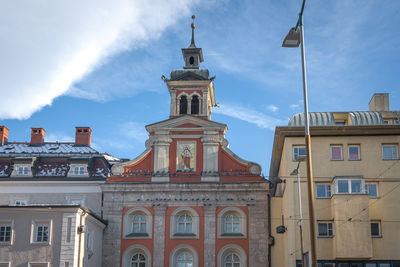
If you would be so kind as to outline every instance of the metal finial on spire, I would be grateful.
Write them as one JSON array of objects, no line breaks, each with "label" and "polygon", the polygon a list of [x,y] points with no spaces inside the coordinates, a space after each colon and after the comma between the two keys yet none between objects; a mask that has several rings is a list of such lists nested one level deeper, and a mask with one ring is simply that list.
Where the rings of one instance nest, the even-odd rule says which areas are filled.
[{"label": "metal finial on spire", "polygon": [[194,39],[194,35],[195,23],[194,24],[195,15],[192,15],[192,21],[191,25],[192,31],[192,36],[191,43],[189,47],[190,48],[196,48]]}]

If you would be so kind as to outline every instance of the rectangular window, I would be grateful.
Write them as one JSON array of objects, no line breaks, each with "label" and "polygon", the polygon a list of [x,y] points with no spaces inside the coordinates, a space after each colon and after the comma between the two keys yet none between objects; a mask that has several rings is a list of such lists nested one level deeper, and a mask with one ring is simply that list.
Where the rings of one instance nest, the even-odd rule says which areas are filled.
[{"label": "rectangular window", "polygon": [[383,160],[397,160],[398,158],[398,145],[383,145],[382,148],[382,156]]},{"label": "rectangular window", "polygon": [[330,198],[331,196],[331,188],[330,184],[316,184],[316,198]]},{"label": "rectangular window", "polygon": [[75,167],[74,170],[74,175],[84,175],[85,171],[85,168],[83,167]]},{"label": "rectangular window", "polygon": [[17,206],[26,206],[27,204],[27,200],[17,199],[19,200],[14,200],[14,205]]},{"label": "rectangular window", "polygon": [[380,222],[378,221],[372,221],[371,224],[371,237],[381,237],[380,224]]},{"label": "rectangular window", "polygon": [[296,161],[298,156],[304,156],[305,158],[306,154],[306,150],[304,146],[294,146],[293,149],[293,161]]},{"label": "rectangular window", "polygon": [[330,148],[331,160],[334,161],[339,160],[343,160],[342,150],[342,146],[340,145],[331,145]]},{"label": "rectangular window", "polygon": [[50,225],[52,225],[48,222],[34,222],[32,227],[33,231],[32,242],[37,243],[49,243],[50,239],[51,229]]},{"label": "rectangular window", "polygon": [[337,179],[335,180],[336,188],[336,193],[341,194],[360,194],[364,193],[363,179]]},{"label": "rectangular window", "polygon": [[360,146],[358,145],[349,145],[348,148],[348,160],[360,160]]},{"label": "rectangular window", "polygon": [[91,232],[87,232],[86,237],[86,247],[88,251],[92,251],[93,249],[93,234]]},{"label": "rectangular window", "polygon": [[28,175],[29,171],[28,167],[26,166],[20,166],[22,167],[18,167],[18,172],[17,170],[18,175]]},{"label": "rectangular window", "polygon": [[10,243],[11,241],[11,225],[9,224],[0,224],[0,243]]},{"label": "rectangular window", "polygon": [[10,267],[9,262],[2,262],[1,264],[0,262],[0,267],[9,267],[9,265]]},{"label": "rectangular window", "polygon": [[376,183],[366,183],[365,186],[365,193],[369,195],[370,198],[377,198],[378,196],[378,184]]},{"label": "rectangular window", "polygon": [[329,222],[318,222],[318,237],[333,237],[333,223]]}]

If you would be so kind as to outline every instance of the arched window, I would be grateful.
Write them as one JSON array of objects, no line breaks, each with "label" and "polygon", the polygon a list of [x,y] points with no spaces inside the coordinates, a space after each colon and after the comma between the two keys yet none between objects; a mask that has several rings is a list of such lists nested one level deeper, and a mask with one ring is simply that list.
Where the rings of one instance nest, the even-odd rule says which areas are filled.
[{"label": "arched window", "polygon": [[194,63],[194,58],[192,55],[189,59],[190,66],[191,65],[195,64]]},{"label": "arched window", "polygon": [[180,253],[177,257],[177,262],[176,260],[177,266],[178,267],[193,267],[193,256],[190,254],[186,252],[182,252],[184,253]]},{"label": "arched window", "polygon": [[141,214],[135,214],[133,217],[132,228],[132,232],[135,233],[145,233],[147,232],[146,223],[146,219],[145,215]]},{"label": "arched window", "polygon": [[131,267],[146,267],[146,258],[143,254],[139,253],[137,253],[133,255],[131,261]]},{"label": "arched window", "polygon": [[199,97],[196,95],[192,97],[191,104],[191,114],[199,114]]},{"label": "arched window", "polygon": [[224,221],[224,233],[240,233],[241,229],[240,224],[240,218],[236,215],[232,213],[229,213],[225,216]]},{"label": "arched window", "polygon": [[241,263],[240,258],[236,253],[230,253],[225,257],[224,266],[225,267],[241,267]]},{"label": "arched window", "polygon": [[178,217],[178,225],[177,232],[180,233],[193,233],[193,223],[192,216],[191,216],[188,214],[183,214]]},{"label": "arched window", "polygon": [[218,213],[218,236],[221,238],[245,238],[247,235],[247,226],[246,228],[247,223],[246,214],[241,207],[227,207]]},{"label": "arched window", "polygon": [[123,234],[124,238],[131,239],[148,239],[152,237],[152,215],[147,208],[138,207],[137,208],[133,208],[126,212],[123,219]]},{"label": "arched window", "polygon": [[179,114],[187,114],[188,103],[187,102],[187,98],[186,96],[182,96],[180,99],[179,106]]}]

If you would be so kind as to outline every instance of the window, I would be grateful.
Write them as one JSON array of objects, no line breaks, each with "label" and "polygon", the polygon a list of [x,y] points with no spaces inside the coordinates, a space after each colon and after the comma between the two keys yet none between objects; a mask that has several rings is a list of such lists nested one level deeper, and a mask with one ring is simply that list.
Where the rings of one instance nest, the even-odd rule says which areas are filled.
[{"label": "window", "polygon": [[29,168],[26,166],[22,167],[18,167],[18,175],[28,175],[29,173]]},{"label": "window", "polygon": [[26,206],[28,202],[26,201],[28,200],[22,199],[15,199],[13,205],[18,206]]},{"label": "window", "polygon": [[34,222],[33,225],[33,231],[32,242],[35,243],[49,243],[50,241],[51,227],[51,223],[47,222]]},{"label": "window", "polygon": [[191,114],[199,114],[199,97],[196,95],[192,97],[191,104]]},{"label": "window", "polygon": [[186,252],[182,252],[184,253],[180,253],[177,257],[177,267],[192,267],[193,265],[193,256],[190,254]]},{"label": "window", "polygon": [[182,96],[180,99],[179,104],[179,114],[187,114],[187,106],[188,108],[187,98],[186,96]]},{"label": "window", "polygon": [[0,265],[0,267],[9,267],[10,266],[9,262],[1,262]]},{"label": "window", "polygon": [[383,145],[382,148],[382,156],[383,160],[397,160],[398,158],[398,145]]},{"label": "window", "polygon": [[330,198],[331,196],[331,185],[329,184],[316,184],[316,198]]},{"label": "window", "polygon": [[234,214],[230,213],[224,217],[224,233],[240,233],[240,221],[239,217]]},{"label": "window", "polygon": [[218,238],[242,238],[246,237],[246,215],[243,210],[239,207],[227,207],[218,213]]},{"label": "window", "polygon": [[229,253],[225,258],[225,263],[224,267],[240,267],[241,265],[240,257],[235,253]]},{"label": "window", "polygon": [[378,184],[376,183],[366,183],[365,186],[365,193],[369,195],[370,198],[377,198],[378,196]]},{"label": "window", "polygon": [[360,160],[360,146],[358,145],[349,145],[348,148],[348,160]]},{"label": "window", "polygon": [[340,145],[331,145],[330,148],[331,160],[334,161],[339,160],[337,161],[343,160],[342,151],[342,146]]},{"label": "window", "polygon": [[151,255],[149,251],[145,246],[137,244],[134,244],[127,248],[126,248],[124,253],[122,256],[122,263],[121,267],[146,267],[151,266]]},{"label": "window", "polygon": [[12,231],[12,229],[11,224],[7,223],[8,224],[1,223],[0,226],[0,243],[11,243]]},{"label": "window", "polygon": [[144,208],[134,208],[129,210],[124,217],[124,234],[125,238],[141,239],[142,238],[151,238],[152,234],[152,216],[148,209]]},{"label": "window", "polygon": [[171,238],[199,238],[199,215],[194,209],[187,207],[184,208],[179,208],[174,211],[171,216],[170,235]]},{"label": "window", "polygon": [[142,233],[142,234],[147,232],[146,223],[147,220],[146,219],[145,215],[141,214],[136,214],[133,216],[132,229],[132,233]]},{"label": "window", "polygon": [[371,237],[381,237],[380,224],[380,222],[378,221],[371,221]]},{"label": "window", "polygon": [[178,225],[177,232],[180,233],[191,233],[193,232],[192,223],[192,216],[191,216],[188,214],[183,214],[178,217]]},{"label": "window", "polygon": [[333,223],[329,222],[318,222],[318,237],[333,237]]},{"label": "window", "polygon": [[364,192],[363,180],[361,179],[337,179],[335,180],[336,186],[336,193],[341,194],[360,194]]},{"label": "window", "polygon": [[85,168],[83,167],[74,167],[73,172],[74,175],[84,175],[85,173]]},{"label": "window", "polygon": [[137,253],[133,255],[131,261],[131,267],[146,267],[146,259],[145,255],[144,255],[140,253]]},{"label": "window", "polygon": [[241,246],[231,244],[224,246],[218,253],[218,266],[227,267],[246,267],[247,264],[246,253]]},{"label": "window", "polygon": [[93,232],[88,231],[86,234],[86,247],[88,251],[93,251]]},{"label": "window", "polygon": [[306,150],[304,146],[294,146],[293,149],[293,161],[297,161],[296,160],[298,156],[306,156]]}]

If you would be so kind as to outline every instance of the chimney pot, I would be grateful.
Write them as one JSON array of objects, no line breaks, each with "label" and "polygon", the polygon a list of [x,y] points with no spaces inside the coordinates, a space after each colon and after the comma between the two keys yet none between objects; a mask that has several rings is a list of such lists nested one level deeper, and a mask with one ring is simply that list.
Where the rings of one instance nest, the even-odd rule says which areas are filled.
[{"label": "chimney pot", "polygon": [[91,145],[91,135],[92,131],[90,127],[75,127],[76,129],[75,145],[86,145],[90,147]]},{"label": "chimney pot", "polygon": [[7,144],[8,140],[8,135],[9,129],[5,126],[0,126],[0,145],[3,145]]},{"label": "chimney pot", "polygon": [[31,144],[35,145],[39,145],[44,143],[45,137],[45,130],[42,128],[31,128]]},{"label": "chimney pot", "polygon": [[389,111],[389,94],[387,93],[375,93],[371,99],[369,103],[369,110],[372,111]]}]

